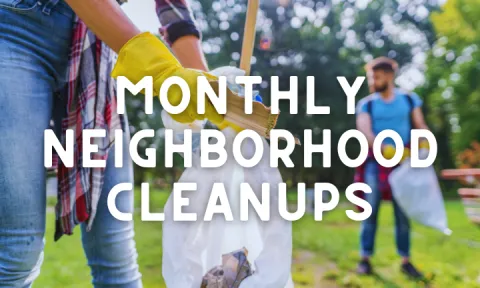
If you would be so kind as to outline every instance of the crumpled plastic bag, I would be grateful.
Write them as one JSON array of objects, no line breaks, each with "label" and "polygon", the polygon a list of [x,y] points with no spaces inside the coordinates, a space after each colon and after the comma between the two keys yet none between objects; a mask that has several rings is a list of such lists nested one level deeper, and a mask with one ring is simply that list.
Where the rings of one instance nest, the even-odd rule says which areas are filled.
[{"label": "crumpled plastic bag", "polygon": [[447,219],[443,198],[435,171],[432,166],[425,168],[415,168],[411,167],[410,159],[406,159],[399,167],[393,170],[389,176],[389,182],[391,186],[393,196],[400,207],[409,218],[423,225],[431,227],[440,231],[446,235],[449,235],[453,232],[448,228]]},{"label": "crumpled plastic bag", "polygon": [[[228,127],[222,130],[226,138],[227,163],[220,168],[200,168],[200,148],[194,149],[192,167],[186,169],[178,182],[197,183],[197,190],[183,193],[182,197],[189,199],[189,205],[182,207],[182,213],[197,213],[197,222],[173,222],[173,194],[169,198],[164,208],[165,220],[163,224],[163,276],[168,288],[201,288],[203,277],[212,269],[222,264],[222,256],[245,247],[248,251],[247,261],[252,264],[253,274],[240,283],[240,288],[287,288],[294,287],[291,277],[292,243],[292,232],[291,223],[280,216],[278,212],[278,184],[283,181],[278,168],[269,167],[269,145],[263,138],[264,154],[259,164],[251,168],[244,168],[237,164],[232,154],[232,145],[236,132]],[[261,199],[261,183],[270,183],[270,221],[261,221],[253,208],[249,207],[249,221],[240,221],[240,183],[249,183],[258,198]],[[210,222],[203,220],[213,183],[224,183],[234,221],[230,222],[226,221],[223,215],[216,214]],[[241,75],[243,71],[233,67],[224,67],[211,73],[218,76]],[[254,155],[255,147],[252,141],[246,140],[242,146],[242,153],[247,159]],[[174,132],[181,134],[181,129],[188,129],[187,125],[177,123],[184,126]],[[174,129],[171,125],[166,122],[165,128]],[[164,113],[162,117],[168,120],[168,114]]]},{"label": "crumpled plastic bag", "polygon": [[251,265],[247,258],[248,252],[245,248],[226,254],[222,256],[222,264],[211,269],[203,278],[201,288],[238,288],[244,279],[252,275]]}]

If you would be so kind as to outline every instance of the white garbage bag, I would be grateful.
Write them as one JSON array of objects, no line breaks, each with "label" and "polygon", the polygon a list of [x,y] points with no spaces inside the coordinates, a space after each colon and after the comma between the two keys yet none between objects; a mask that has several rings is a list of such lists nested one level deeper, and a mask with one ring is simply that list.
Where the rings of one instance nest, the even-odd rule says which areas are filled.
[{"label": "white garbage bag", "polygon": [[389,182],[391,186],[393,196],[400,207],[409,218],[419,223],[436,229],[449,236],[452,231],[448,229],[447,218],[443,198],[434,168],[431,166],[427,168],[411,168],[410,159],[406,159],[400,166],[392,171],[389,177]]},{"label": "white garbage bag", "polygon": [[[163,224],[163,276],[168,288],[199,288],[203,277],[209,270],[222,263],[222,255],[245,247],[248,251],[248,259],[255,273],[247,278],[241,283],[240,288],[273,288],[294,287],[291,277],[292,243],[292,232],[291,223],[278,215],[278,184],[283,181],[278,169],[269,167],[269,145],[263,138],[264,154],[259,164],[251,168],[244,168],[237,164],[232,153],[232,145],[236,132],[229,127],[222,131],[226,138],[227,163],[219,168],[200,168],[200,149],[195,150],[192,167],[186,169],[179,180],[180,183],[197,183],[196,191],[183,192],[181,197],[189,199],[188,206],[182,207],[182,213],[197,213],[197,221],[187,222],[173,221],[173,192],[164,208],[165,220]],[[240,183],[249,183],[259,200],[261,199],[262,183],[270,183],[270,221],[261,221],[253,208],[249,206],[249,221],[240,221]],[[214,183],[223,183],[234,220],[227,222],[222,214],[216,214],[211,221],[203,221],[206,209]],[[173,129],[180,134],[187,126],[178,126],[165,112],[163,115],[165,128]],[[247,140],[242,147],[242,153],[247,159],[254,155],[255,147],[253,141]],[[237,68],[228,67],[223,69],[216,75],[241,75]]]}]

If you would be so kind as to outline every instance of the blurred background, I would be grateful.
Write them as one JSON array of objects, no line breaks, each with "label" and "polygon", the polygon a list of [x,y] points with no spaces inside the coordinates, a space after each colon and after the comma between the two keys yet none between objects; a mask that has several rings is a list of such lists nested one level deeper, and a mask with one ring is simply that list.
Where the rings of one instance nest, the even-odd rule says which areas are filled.
[{"label": "blurred background", "polygon": [[[258,87],[265,103],[269,105],[269,78],[274,75],[280,77],[281,89],[288,90],[288,76],[299,76],[299,111],[297,115],[281,114],[277,127],[288,130],[302,138],[304,129],[314,129],[314,143],[322,143],[322,129],[332,129],[332,147],[336,147],[339,137],[347,130],[355,128],[355,115],[346,114],[346,97],[337,81],[336,76],[345,76],[351,84],[356,77],[365,75],[364,64],[375,57],[388,56],[399,62],[400,70],[396,82],[399,87],[418,93],[424,102],[424,114],[438,144],[438,153],[435,166],[438,171],[448,168],[479,168],[480,160],[480,84],[480,0],[348,0],[315,1],[307,0],[261,0],[258,24],[251,75],[262,75],[266,81]],[[441,181],[449,222],[453,235],[447,238],[427,228],[415,226],[413,230],[413,259],[430,281],[426,283],[410,282],[401,275],[394,245],[393,214],[389,202],[382,206],[376,253],[373,263],[378,273],[373,277],[358,277],[354,272],[358,258],[358,240],[359,224],[346,218],[345,211],[353,208],[347,202],[343,203],[320,222],[314,222],[312,215],[294,223],[294,249],[293,274],[297,287],[435,287],[480,287],[480,228],[469,220],[457,191],[460,185],[469,185],[468,181]],[[203,34],[203,47],[211,69],[227,65],[238,66],[245,18],[246,0],[188,0]],[[127,109],[132,133],[147,128],[158,130],[157,138],[141,140],[139,151],[141,155],[148,146],[157,148],[157,168],[151,169],[135,168],[135,183],[150,182],[152,191],[151,202],[152,210],[160,211],[169,195],[171,186],[183,171],[182,158],[178,157],[172,170],[162,167],[164,162],[160,105],[155,101],[155,114],[145,115],[142,97],[128,97]],[[79,231],[72,237],[53,243],[54,215],[50,207],[45,260],[37,287],[90,287],[90,277],[79,239]],[[291,190],[289,200],[295,205],[297,182],[305,182],[309,188],[316,182],[330,182],[342,190],[352,183],[354,170],[343,165],[332,148],[332,168],[322,168],[322,156],[314,156],[313,168],[303,168],[303,147],[297,146],[293,156],[296,169],[281,168],[283,178]],[[165,287],[161,275],[161,223],[141,222],[136,214],[136,241],[145,287]],[[131,0],[123,6],[125,11],[141,29],[158,34],[159,25],[153,0]],[[316,104],[331,106],[331,115],[305,115],[306,76],[316,76]],[[50,206],[56,203],[53,179],[48,189]],[[352,156],[358,155],[359,148],[352,140],[346,151]],[[369,94],[366,80],[356,100]],[[136,191],[136,207],[140,207],[139,191]],[[283,101],[279,110],[288,111],[287,104]]]}]

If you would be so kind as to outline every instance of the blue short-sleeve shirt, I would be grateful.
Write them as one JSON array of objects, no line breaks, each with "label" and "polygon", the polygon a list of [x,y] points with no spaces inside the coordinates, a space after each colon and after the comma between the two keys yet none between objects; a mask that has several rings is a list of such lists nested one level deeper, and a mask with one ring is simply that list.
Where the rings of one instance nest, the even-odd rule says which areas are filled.
[{"label": "blue short-sleeve shirt", "polygon": [[[357,114],[368,113],[368,102],[372,101],[371,110],[372,128],[375,135],[378,135],[381,131],[389,129],[397,132],[401,137],[404,144],[410,142],[411,120],[411,110],[408,97],[412,97],[413,108],[421,107],[423,103],[419,96],[414,93],[410,93],[410,96],[408,96],[408,93],[400,89],[394,89],[394,98],[388,102],[382,99],[380,95],[377,93],[372,94],[362,99],[358,102],[356,112]],[[388,138],[382,143],[387,144],[394,144],[393,139]]]}]

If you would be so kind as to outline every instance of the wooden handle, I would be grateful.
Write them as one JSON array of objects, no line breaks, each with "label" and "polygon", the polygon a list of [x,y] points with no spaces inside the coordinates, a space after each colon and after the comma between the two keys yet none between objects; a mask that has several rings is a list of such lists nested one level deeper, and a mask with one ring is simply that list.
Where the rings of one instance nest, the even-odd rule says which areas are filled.
[{"label": "wooden handle", "polygon": [[248,76],[250,75],[251,61],[255,41],[255,37],[256,33],[255,34],[256,23],[259,6],[259,0],[248,0],[248,4],[247,8],[246,19],[244,30],[244,35],[243,39],[241,56],[240,63],[240,69],[244,70],[246,74],[244,75]]}]

